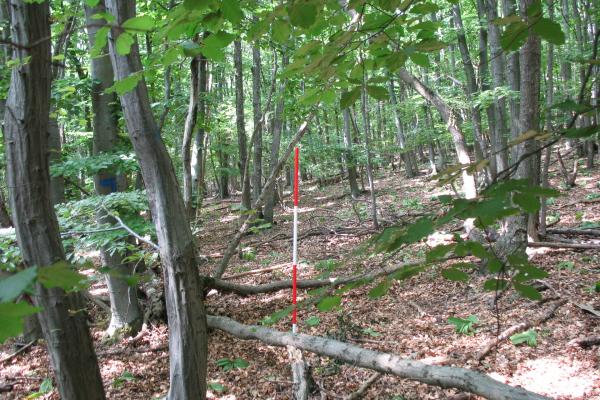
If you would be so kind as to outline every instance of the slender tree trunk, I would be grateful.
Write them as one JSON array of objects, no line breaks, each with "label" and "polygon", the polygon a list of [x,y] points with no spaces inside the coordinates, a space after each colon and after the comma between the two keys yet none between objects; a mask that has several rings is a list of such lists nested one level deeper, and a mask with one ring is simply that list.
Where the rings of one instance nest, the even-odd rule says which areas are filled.
[{"label": "slender tree trunk", "polygon": [[205,175],[205,162],[208,150],[206,146],[207,139],[206,128],[209,113],[207,97],[209,91],[208,64],[207,58],[200,54],[199,58],[198,83],[198,98],[197,115],[198,119],[196,133],[194,139],[194,154],[192,174],[192,199],[195,192],[196,196],[196,212],[199,216],[204,195],[205,185],[204,177]]},{"label": "slender tree trunk", "polygon": [[[507,81],[512,92],[520,92],[520,75],[519,56],[518,52],[512,52],[507,54],[506,73]],[[511,137],[514,139],[518,137],[522,132],[519,131],[519,98],[511,96],[509,99],[510,117],[510,125]],[[504,17],[508,17],[516,12],[515,0],[502,0],[503,13]],[[512,159],[515,160],[515,155],[512,153]]]},{"label": "slender tree trunk", "polygon": [[351,193],[351,197],[356,200],[359,196],[360,192],[357,181],[357,173],[354,155],[353,154],[352,147],[351,124],[352,124],[351,120],[350,109],[348,107],[343,110],[343,117],[344,127],[343,131],[344,135],[344,159],[346,166],[350,187]]},{"label": "slender tree trunk", "polygon": [[189,218],[193,217],[193,210],[192,199],[193,195],[192,178],[192,141],[193,135],[196,125],[198,111],[199,83],[199,65],[200,61],[199,57],[194,57],[190,62],[190,95],[187,114],[185,122],[182,144],[183,183],[183,201]]},{"label": "slender tree trunk", "polygon": [[234,42],[234,57],[235,79],[236,118],[239,152],[239,166],[242,191],[242,205],[245,210],[251,210],[250,180],[250,176],[245,173],[245,167],[247,160],[247,141],[245,129],[244,103],[243,84],[242,44],[239,39]]},{"label": "slender tree trunk", "polygon": [[[458,162],[464,166],[469,165],[471,162],[464,135],[460,128],[459,116],[446,104],[442,98],[426,86],[419,80],[413,76],[405,69],[401,69],[399,75],[402,80],[416,91],[436,108],[444,121],[448,129],[451,134],[458,160]],[[462,172],[464,196],[468,199],[475,198],[477,194],[475,181],[475,177],[465,170]]]},{"label": "slender tree trunk", "polygon": [[[504,54],[500,42],[501,34],[500,27],[494,22],[498,17],[498,4],[497,0],[487,0],[487,5],[486,9],[487,13],[489,38],[491,53],[491,67],[493,88],[498,88],[504,86],[505,61]],[[504,98],[496,97],[494,101],[495,127],[494,131],[490,132],[492,139],[492,149],[495,154],[492,166],[492,171],[494,174],[505,170],[508,166],[507,134],[506,121],[506,108]]]},{"label": "slender tree trunk", "polygon": [[361,107],[363,126],[367,156],[366,165],[372,208],[372,213],[373,227],[375,230],[379,229],[379,225],[377,215],[377,206],[372,167],[372,157],[370,145],[370,119],[368,113],[368,105],[366,85],[365,78],[363,78],[363,83],[361,93]]},{"label": "slender tree trunk", "polygon": [[396,127],[396,140],[401,152],[401,158],[404,163],[405,171],[407,177],[410,178],[414,177],[417,173],[413,160],[406,147],[406,139],[404,133],[400,112],[398,106],[395,92],[393,79],[390,79],[389,83],[390,103],[394,112],[394,119]]},{"label": "slender tree trunk", "polygon": [[253,146],[253,162],[252,183],[253,187],[252,198],[254,202],[260,196],[262,188],[262,150],[263,130],[261,121],[262,117],[261,92],[261,55],[259,46],[253,46],[252,51],[253,56],[252,79],[253,84],[252,88],[253,100],[253,119],[255,135]]},{"label": "slender tree trunk", "polygon": [[[13,47],[13,59],[30,60],[12,69],[4,131],[7,163],[7,181],[10,188],[10,202],[19,246],[25,266],[42,268],[66,260],[60,238],[58,224],[51,200],[51,194],[48,158],[48,130],[50,106],[51,67],[51,53],[48,39],[50,35],[50,20],[49,3],[33,4],[18,0],[10,0],[12,40],[21,45]],[[39,283],[36,287],[35,303],[42,308],[39,317],[61,397],[65,399],[105,399],[104,391],[94,350],[87,326],[85,309],[80,295],[76,293],[67,295],[59,288],[47,289]]]},{"label": "slender tree trunk", "polygon": [[[110,298],[111,310],[111,319],[107,332],[110,337],[126,329],[128,334],[134,334],[140,329],[142,321],[142,315],[136,293],[138,288],[129,285],[123,276],[129,276],[134,272],[132,266],[122,262],[122,256],[117,252],[112,252],[107,248],[102,248],[100,252],[103,265],[111,269],[111,272],[105,275]],[[113,83],[114,77],[110,59],[106,57],[96,57],[91,59],[92,100],[93,120],[93,154],[96,155],[114,150],[118,140],[118,123],[115,106],[117,99],[115,94],[105,92]],[[106,195],[118,190],[117,177],[113,169],[107,169],[94,176],[95,191],[99,195]],[[95,44],[95,37],[98,30],[98,20],[92,18],[93,15],[106,12],[103,0],[94,8],[85,7],[86,21],[88,28],[89,47],[93,48]],[[98,210],[97,219],[99,223],[115,223],[114,219],[107,215],[106,210]]]},{"label": "slender tree trunk", "polygon": [[[207,332],[202,279],[198,274],[196,258],[196,245],[189,226],[183,201],[170,157],[158,131],[158,127],[151,111],[147,88],[143,78],[133,90],[120,96],[128,132],[139,160],[156,229],[164,273],[165,294],[169,327],[170,379],[169,400],[202,399],[206,397],[207,342]],[[130,0],[107,0],[107,9],[116,19],[109,36],[110,54],[116,79],[120,80],[142,70],[137,42],[133,44],[129,55],[123,56],[116,52],[115,41],[120,33],[119,25],[135,15],[135,2]]]}]

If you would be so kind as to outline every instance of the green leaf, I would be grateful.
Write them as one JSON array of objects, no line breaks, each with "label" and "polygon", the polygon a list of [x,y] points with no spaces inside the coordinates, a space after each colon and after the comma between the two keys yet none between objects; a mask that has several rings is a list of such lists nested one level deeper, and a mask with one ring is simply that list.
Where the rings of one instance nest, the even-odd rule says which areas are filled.
[{"label": "green leaf", "polygon": [[579,128],[571,128],[566,130],[564,136],[568,138],[585,138],[591,136],[600,131],[600,125],[590,125],[590,126]]},{"label": "green leaf", "polygon": [[31,284],[37,276],[37,267],[31,267],[12,275],[9,277],[0,281],[0,303],[11,302],[24,292]]},{"label": "green leaf", "polygon": [[239,23],[243,17],[243,13],[240,7],[240,2],[237,0],[223,0],[222,9],[223,14],[225,18],[235,25]]},{"label": "green leaf", "polygon": [[202,46],[201,49],[201,53],[206,57],[211,60],[216,61],[224,61],[225,57],[225,54],[222,49],[221,49],[217,47],[206,46]]},{"label": "green leaf", "polygon": [[311,1],[300,0],[296,0],[292,5],[288,7],[288,14],[290,18],[292,25],[301,27],[302,28],[309,28],[315,23],[318,10],[317,6]]},{"label": "green leaf", "polygon": [[446,245],[442,244],[437,246],[436,246],[427,252],[426,257],[426,262],[432,262],[440,259],[446,257],[447,254],[453,251],[457,244],[450,244]]},{"label": "green leaf", "polygon": [[115,92],[119,95],[122,95],[126,93],[135,89],[143,77],[141,73],[135,73],[125,78],[115,82],[113,86],[107,89],[106,92],[109,93]]},{"label": "green leaf", "polygon": [[303,322],[308,326],[312,327],[317,326],[320,322],[320,318],[317,316],[312,316],[310,317]]},{"label": "green leaf", "polygon": [[272,35],[274,40],[279,43],[286,43],[289,38],[291,32],[291,28],[288,22],[281,19],[277,19],[272,26]]},{"label": "green leaf", "polygon": [[291,305],[281,310],[280,310],[264,318],[261,322],[264,325],[271,325],[276,323],[282,319],[286,317],[293,311],[294,307],[295,306]]},{"label": "green leaf", "polygon": [[503,34],[501,38],[501,46],[504,50],[509,51],[514,51],[519,49],[525,42],[527,38],[528,34],[528,25],[521,21],[517,21],[510,24],[506,29]]},{"label": "green leaf", "polygon": [[429,52],[438,51],[448,46],[448,44],[444,42],[440,41],[436,39],[428,39],[422,41],[415,46],[416,50],[424,52]]},{"label": "green leaf", "polygon": [[540,203],[539,199],[535,196],[525,193],[515,193],[513,196],[514,203],[521,207],[525,212],[533,213],[537,212],[540,208]]},{"label": "green leaf", "polygon": [[413,53],[408,56],[411,60],[411,61],[418,65],[423,67],[426,68],[430,67],[429,59],[428,56],[422,53]]},{"label": "green leaf", "polygon": [[532,27],[533,31],[539,35],[542,38],[550,43],[557,45],[561,45],[565,43],[565,36],[561,28],[560,24],[551,20],[547,18],[541,18],[535,22]]},{"label": "green leaf", "polygon": [[319,301],[317,305],[318,310],[322,312],[326,312],[331,310],[336,307],[338,307],[341,303],[341,296],[328,296]]},{"label": "green leaf", "polygon": [[89,7],[94,7],[98,5],[100,1],[101,0],[85,0],[86,5]]},{"label": "green leaf", "polygon": [[129,19],[125,21],[121,26],[125,29],[135,31],[141,31],[145,32],[153,29],[155,25],[154,19],[150,16],[146,15],[138,16]]},{"label": "green leaf", "polygon": [[356,101],[360,96],[360,87],[355,87],[354,89],[348,92],[343,92],[340,101],[340,108],[343,109],[347,108],[354,104]]},{"label": "green leaf", "polygon": [[476,315],[472,315],[464,319],[456,317],[449,317],[447,322],[455,326],[456,332],[462,334],[471,335],[475,332],[474,324],[478,323],[478,319]]},{"label": "green leaf", "polygon": [[519,282],[513,282],[513,286],[514,286],[516,291],[523,297],[533,300],[541,300],[542,296],[537,289],[536,290],[533,286],[517,283]]},{"label": "green leaf", "polygon": [[199,44],[193,41],[189,40],[185,41],[181,44],[181,49],[183,50],[183,54],[188,57],[195,57],[201,54],[201,48]]},{"label": "green leaf", "polygon": [[372,289],[369,291],[368,296],[371,298],[378,298],[384,296],[389,290],[392,284],[392,280],[388,279],[385,279]]},{"label": "green leaf", "polygon": [[235,40],[236,36],[232,34],[228,33],[224,31],[220,31],[210,35],[203,41],[203,45],[205,46],[219,48],[223,48],[227,46]]},{"label": "green leaf", "polygon": [[389,93],[387,89],[383,87],[379,86],[375,86],[369,85],[367,87],[367,91],[370,96],[377,100],[384,101],[389,99]]},{"label": "green leaf", "polygon": [[199,10],[201,11],[209,8],[212,2],[213,1],[207,0],[184,0],[183,3],[184,8],[188,10]]},{"label": "green leaf", "polygon": [[76,289],[82,287],[82,281],[86,281],[86,277],[74,270],[70,264],[65,261],[60,261],[50,266],[41,268],[38,270],[38,281],[47,288],[59,287],[66,291]]},{"label": "green leaf", "polygon": [[509,281],[502,279],[497,279],[493,278],[495,279],[489,279],[485,281],[484,286],[484,290],[489,291],[501,291],[507,288],[509,284]]},{"label": "green leaf", "polygon": [[537,334],[535,330],[531,329],[527,331],[510,336],[510,340],[514,345],[518,345],[524,343],[530,346],[535,347],[537,344]]},{"label": "green leaf", "polygon": [[450,268],[442,270],[442,276],[447,279],[453,281],[468,281],[470,276],[466,273],[458,269],[454,268]]},{"label": "green leaf", "polygon": [[526,264],[518,267],[519,273],[512,279],[518,282],[521,282],[534,279],[543,279],[548,277],[549,273],[537,267],[530,264]]},{"label": "green leaf", "polygon": [[127,55],[131,52],[131,47],[134,43],[134,39],[133,36],[126,32],[122,32],[118,37],[115,44],[117,53],[122,56]]},{"label": "green leaf", "polygon": [[14,303],[10,302],[8,303],[0,303],[0,322],[0,343],[4,343],[7,338],[17,336],[22,333],[24,324],[23,317],[34,314],[42,309],[33,306],[25,302]]},{"label": "green leaf", "polygon": [[248,367],[250,365],[248,361],[245,360],[240,358],[236,358],[233,362],[234,367],[239,369],[243,369]]},{"label": "green leaf", "polygon": [[217,392],[221,392],[225,391],[225,387],[220,383],[216,382],[209,382],[208,385],[209,389]]},{"label": "green leaf", "polygon": [[96,33],[95,38],[94,45],[90,51],[90,56],[93,58],[101,55],[103,51],[106,47],[108,42],[108,34],[111,27],[105,26],[98,29]]},{"label": "green leaf", "polygon": [[182,54],[182,49],[179,47],[171,47],[163,54],[162,59],[162,64],[163,66],[167,66],[172,64],[176,62],[181,54]]},{"label": "green leaf", "polygon": [[435,4],[431,3],[419,3],[415,5],[410,9],[410,12],[417,14],[428,14],[436,12],[440,10],[440,7]]}]

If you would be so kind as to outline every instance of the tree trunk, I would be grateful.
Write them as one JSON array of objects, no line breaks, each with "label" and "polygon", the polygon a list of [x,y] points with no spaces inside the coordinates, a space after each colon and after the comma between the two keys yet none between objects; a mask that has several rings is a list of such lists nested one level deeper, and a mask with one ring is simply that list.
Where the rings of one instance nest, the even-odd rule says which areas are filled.
[{"label": "tree trunk", "polygon": [[262,143],[263,137],[261,101],[261,55],[259,46],[253,46],[252,51],[253,56],[252,79],[253,84],[252,89],[253,99],[252,103],[253,107],[254,138],[253,149],[253,162],[252,183],[253,187],[252,198],[254,202],[260,196],[262,189]]},{"label": "tree trunk", "polygon": [[[141,327],[142,315],[136,293],[138,288],[129,285],[122,277],[131,276],[134,272],[132,266],[122,262],[122,256],[117,252],[111,253],[108,248],[102,248],[100,252],[103,265],[111,269],[111,272],[105,275],[110,298],[111,310],[111,319],[107,332],[110,337],[126,330],[128,334],[135,334]],[[115,112],[116,95],[107,93],[106,90],[113,85],[114,76],[110,59],[106,57],[93,57],[91,63],[92,99],[93,121],[93,154],[96,155],[114,150],[118,142],[118,121]],[[95,191],[99,195],[106,195],[118,190],[117,177],[114,171],[109,168],[94,176]],[[89,47],[93,49],[95,42],[95,35],[99,29],[97,20],[92,18],[93,15],[106,12],[103,0],[96,7],[92,8],[85,6],[86,21],[88,28]],[[102,224],[109,223],[114,224],[114,219],[107,215],[106,210],[98,210],[97,215],[98,223]]]},{"label": "tree trunk", "polygon": [[[204,307],[202,282],[197,270],[195,242],[191,232],[172,163],[151,111],[147,88],[143,78],[133,90],[120,96],[129,135],[139,160],[156,229],[164,275],[165,295],[169,325],[170,385],[168,400],[202,399],[206,397],[207,341],[206,315]],[[118,26],[128,19],[135,16],[135,2],[130,0],[107,0],[107,9],[116,19],[109,36],[110,54],[116,79],[121,80],[142,70],[137,42],[133,44],[129,55],[121,56],[116,52],[115,42],[121,30]]]},{"label": "tree trunk", "polygon": [[187,214],[189,218],[193,217],[193,210],[192,199],[193,195],[192,178],[192,157],[191,150],[193,134],[196,125],[198,110],[198,104],[199,72],[198,74],[200,60],[198,56],[190,60],[190,95],[187,114],[185,122],[182,144],[183,183],[183,199]]},{"label": "tree trunk", "polygon": [[[505,63],[504,54],[500,42],[501,35],[500,28],[494,21],[498,18],[498,4],[497,0],[487,0],[487,6],[486,8],[487,14],[489,38],[491,53],[491,62],[492,80],[493,88],[498,88],[504,86],[505,82],[504,78],[505,68]],[[492,150],[495,155],[492,161],[492,172],[495,174],[505,170],[508,166],[508,155],[506,135],[507,135],[506,122],[506,108],[504,98],[496,97],[494,103],[495,125],[495,129],[490,133],[492,137]]]},{"label": "tree trunk", "polygon": [[356,200],[359,196],[360,192],[357,181],[357,175],[358,177],[354,156],[352,150],[351,124],[352,124],[351,120],[350,109],[348,107],[343,110],[343,118],[344,126],[343,130],[344,144],[344,160],[346,167],[350,187],[351,197]]},{"label": "tree trunk", "polygon": [[[512,52],[507,55],[506,76],[511,91],[516,92],[520,92],[520,77],[519,56],[518,52]],[[514,139],[518,137],[522,132],[519,131],[519,99],[512,96],[509,98],[510,118],[510,124],[511,138]],[[515,13],[516,9],[515,2],[514,0],[502,0],[503,14],[505,18]],[[515,155],[513,152],[512,158],[514,161]]]},{"label": "tree trunk", "polygon": [[[10,202],[19,246],[25,266],[42,268],[66,260],[60,238],[58,224],[51,200],[51,194],[48,158],[48,131],[50,106],[51,64],[49,3],[32,4],[19,0],[10,0],[12,40],[23,47],[13,47],[13,59],[30,58],[28,62],[12,69],[11,80],[6,107],[5,138],[7,169],[7,182],[10,189]],[[60,288],[47,289],[39,283],[36,287],[35,303],[42,308],[39,317],[61,397],[65,399],[105,399],[104,391],[95,353],[86,322],[86,315],[81,296],[76,293],[67,294]]]},{"label": "tree trunk", "polygon": [[405,171],[407,177],[410,178],[414,177],[418,172],[413,160],[406,147],[406,139],[404,133],[400,112],[397,102],[394,86],[394,81],[390,77],[389,86],[390,100],[394,113],[394,119],[396,127],[396,140],[401,152],[401,158],[404,163]]},{"label": "tree trunk", "polygon": [[[459,116],[446,104],[442,98],[409,73],[406,69],[401,69],[399,73],[400,78],[417,92],[437,109],[451,134],[458,160],[459,163],[466,167],[471,163],[464,135],[460,128]],[[462,171],[463,184],[463,189],[465,198],[470,199],[475,198],[477,194],[474,175],[472,175],[465,170]]]},{"label": "tree trunk", "polygon": [[236,123],[238,139],[239,153],[239,161],[238,166],[240,171],[240,175],[242,190],[242,207],[246,210],[251,210],[250,180],[250,176],[245,173],[245,167],[247,160],[247,141],[245,129],[244,103],[243,82],[242,46],[239,39],[234,42],[234,57],[235,79],[236,118]]},{"label": "tree trunk", "polygon": [[206,147],[207,137],[205,128],[208,120],[208,103],[206,98],[209,91],[208,64],[207,58],[200,54],[199,59],[198,84],[198,109],[197,114],[198,118],[195,139],[195,151],[193,163],[192,178],[192,199],[195,192],[196,194],[196,214],[200,212],[205,189],[205,183],[204,179],[205,173],[205,165],[208,152]]},{"label": "tree trunk", "polygon": [[373,223],[373,227],[375,230],[379,229],[379,225],[377,215],[376,193],[375,192],[372,165],[372,157],[370,145],[370,121],[368,113],[368,108],[366,84],[364,76],[361,94],[361,107],[363,127],[365,139],[365,144],[367,155],[366,166],[372,207],[371,212]]}]

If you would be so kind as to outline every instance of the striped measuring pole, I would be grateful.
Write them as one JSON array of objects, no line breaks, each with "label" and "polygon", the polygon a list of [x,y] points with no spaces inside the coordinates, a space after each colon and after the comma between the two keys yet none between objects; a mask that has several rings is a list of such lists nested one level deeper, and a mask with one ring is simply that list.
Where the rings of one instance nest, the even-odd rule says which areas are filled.
[{"label": "striped measuring pole", "polygon": [[292,332],[297,334],[297,274],[298,250],[297,246],[298,236],[298,215],[299,193],[299,147],[296,147],[294,157],[294,179],[293,200],[294,204],[293,215],[293,232],[292,279],[292,302],[293,306],[292,321]]}]

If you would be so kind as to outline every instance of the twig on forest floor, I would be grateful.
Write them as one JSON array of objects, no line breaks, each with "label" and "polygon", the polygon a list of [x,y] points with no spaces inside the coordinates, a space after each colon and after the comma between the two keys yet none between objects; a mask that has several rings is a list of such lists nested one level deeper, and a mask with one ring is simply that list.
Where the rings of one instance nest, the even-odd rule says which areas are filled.
[{"label": "twig on forest floor", "polygon": [[477,353],[474,358],[476,361],[480,361],[485,358],[490,351],[502,341],[517,333],[539,325],[547,321],[553,316],[557,309],[568,302],[567,298],[558,301],[551,306],[537,319],[526,321],[516,324],[505,330],[487,343],[480,352]]},{"label": "twig on forest floor", "polygon": [[344,398],[344,400],[355,400],[363,398],[363,397],[368,389],[380,378],[382,374],[378,372],[374,372],[359,388],[359,389],[350,395]]},{"label": "twig on forest floor", "polygon": [[583,348],[591,347],[592,346],[596,345],[600,345],[600,336],[588,336],[590,337],[585,337],[571,340],[568,344],[572,346],[577,345]]},{"label": "twig on forest floor", "polygon": [[11,354],[0,360],[0,365],[1,365],[7,362],[18,355],[23,352],[30,347],[35,344],[37,340],[33,340],[23,346],[16,351]]}]

